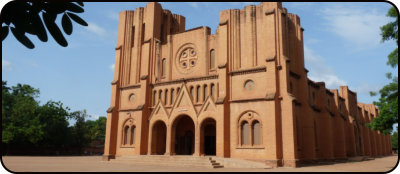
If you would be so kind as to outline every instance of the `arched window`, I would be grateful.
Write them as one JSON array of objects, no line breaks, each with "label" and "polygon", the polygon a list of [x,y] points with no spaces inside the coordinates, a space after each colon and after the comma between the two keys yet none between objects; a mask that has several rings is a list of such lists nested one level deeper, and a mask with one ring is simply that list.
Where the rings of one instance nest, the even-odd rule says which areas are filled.
[{"label": "arched window", "polygon": [[171,89],[171,106],[174,102],[174,101],[175,95],[174,97],[175,93],[175,90],[173,89]]},{"label": "arched window", "polygon": [[154,101],[153,105],[156,105],[157,103],[156,99],[158,98],[156,98],[157,92],[158,91],[154,91],[153,96],[153,103]]},{"label": "arched window", "polygon": [[253,145],[260,145],[261,143],[261,136],[260,131],[261,133],[260,127],[260,123],[256,120],[257,121],[253,121],[252,129],[253,139]]},{"label": "arched window", "polygon": [[137,127],[133,126],[131,128],[131,136],[130,134],[131,141],[130,139],[130,144],[133,145],[135,144],[135,128]]},{"label": "arched window", "polygon": [[213,69],[215,69],[215,51],[213,48],[210,52],[210,67],[211,71]]},{"label": "arched window", "polygon": [[124,131],[124,137],[123,135],[124,139],[123,143],[124,145],[128,144],[128,140],[129,130],[129,126],[125,126]]},{"label": "arched window", "polygon": [[159,97],[160,102],[164,102],[162,100],[162,90],[159,90],[159,94],[158,99]]},{"label": "arched window", "polygon": [[204,85],[203,99],[204,102],[208,94],[208,86],[206,85]]},{"label": "arched window", "polygon": [[212,83],[210,87],[211,89],[211,90],[210,94],[213,99],[215,99],[215,85]]},{"label": "arched window", "polygon": [[168,103],[168,89],[166,89],[165,92],[165,97],[164,102],[166,106]]},{"label": "arched window", "polygon": [[161,72],[161,77],[165,77],[166,73],[166,58],[163,58],[162,61],[162,65],[161,69],[162,67]]},{"label": "arched window", "polygon": [[180,91],[180,87],[178,87],[177,89],[177,93],[178,95]]},{"label": "arched window", "polygon": [[197,91],[196,102],[199,102],[200,100],[200,88],[202,87],[198,86],[197,85],[196,93]]},{"label": "arched window", "polygon": [[249,145],[250,143],[250,138],[249,133],[250,135],[249,125],[247,121],[243,121],[245,122],[242,122],[241,127],[241,144],[244,145]]},{"label": "arched window", "polygon": [[192,85],[190,88],[190,93],[192,97],[193,99],[194,97],[194,87]]}]

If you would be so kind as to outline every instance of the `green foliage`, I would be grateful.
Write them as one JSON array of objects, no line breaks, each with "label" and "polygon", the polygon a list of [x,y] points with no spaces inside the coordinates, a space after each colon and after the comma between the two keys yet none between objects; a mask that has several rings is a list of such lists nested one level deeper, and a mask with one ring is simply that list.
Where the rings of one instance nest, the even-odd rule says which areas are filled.
[{"label": "green foliage", "polygon": [[[393,124],[398,123],[398,77],[396,76],[392,77],[392,73],[387,73],[386,76],[387,78],[392,80],[392,82],[384,86],[379,92],[380,96],[379,101],[373,103],[379,108],[380,112],[378,117],[373,119],[367,126],[372,128],[373,130],[377,130],[381,131],[386,134],[389,134],[392,130]],[[389,23],[381,27],[382,42],[394,39],[398,44],[398,14],[395,8],[393,7],[388,10],[387,16],[395,18],[395,21]],[[394,68],[398,66],[398,49],[396,48],[393,52],[389,54],[387,64]],[[370,92],[370,96],[375,96],[377,92]]]},{"label": "green foliage", "polygon": [[396,131],[391,135],[392,149],[396,149],[397,151],[398,147],[398,131]]},{"label": "green foliage", "polygon": [[[6,145],[10,148],[29,148],[33,147],[46,148],[55,148],[76,147],[80,149],[86,146],[91,142],[96,141],[104,144],[105,134],[106,117],[101,117],[95,121],[85,119],[89,117],[85,110],[81,111],[69,112],[69,107],[64,107],[61,102],[49,101],[43,105],[39,105],[39,102],[35,100],[39,95],[40,91],[28,85],[24,85],[18,84],[10,88],[5,81],[2,81],[2,143]],[[69,126],[68,119],[72,119],[76,121],[73,126]]]},{"label": "green foliage", "polygon": [[63,14],[62,19],[62,27],[65,33],[68,35],[72,34],[73,27],[71,19],[77,23],[84,26],[89,26],[86,22],[74,13],[83,13],[84,11],[82,2],[41,2],[39,1],[33,2],[15,1],[11,1],[4,6],[2,10],[2,22],[1,35],[2,41],[6,38],[10,30],[18,41],[28,48],[33,49],[34,45],[26,35],[26,33],[35,35],[43,42],[47,42],[48,40],[46,28],[58,44],[64,47],[68,46],[68,44],[60,29],[56,23],[56,19],[59,14]]}]

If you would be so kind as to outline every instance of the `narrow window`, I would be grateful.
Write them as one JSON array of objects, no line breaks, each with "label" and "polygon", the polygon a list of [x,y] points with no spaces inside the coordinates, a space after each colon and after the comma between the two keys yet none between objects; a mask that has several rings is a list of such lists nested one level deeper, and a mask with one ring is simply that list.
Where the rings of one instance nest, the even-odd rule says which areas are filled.
[{"label": "narrow window", "polygon": [[211,90],[210,94],[213,99],[215,99],[215,85],[212,83],[210,87],[211,89]]},{"label": "narrow window", "polygon": [[215,69],[215,51],[213,48],[210,52],[210,69]]},{"label": "narrow window", "polygon": [[154,91],[153,98],[153,103],[154,101],[153,105],[156,105],[157,103],[156,99],[158,98],[156,98],[157,92],[158,91]]},{"label": "narrow window", "polygon": [[165,77],[166,75],[166,58],[163,58],[162,61],[162,65],[161,69],[162,67],[161,73],[161,77]]},{"label": "narrow window", "polygon": [[165,99],[164,100],[166,106],[168,103],[168,89],[166,89],[165,92]]},{"label": "narrow window", "polygon": [[249,145],[250,143],[250,139],[249,135],[250,133],[249,129],[249,125],[247,121],[243,121],[245,122],[242,122],[241,129],[241,144],[244,145]]},{"label": "narrow window", "polygon": [[253,131],[252,129],[253,133],[253,144],[256,145],[260,145],[261,143],[260,127],[260,123],[258,121],[254,121],[253,124]]},{"label": "narrow window", "polygon": [[125,126],[124,131],[124,139],[123,143],[124,145],[128,144],[128,138],[129,130],[129,126]]},{"label": "narrow window", "polygon": [[158,97],[161,103],[162,102],[163,104],[162,97],[162,90],[159,90],[159,96]]},{"label": "narrow window", "polygon": [[202,87],[198,86],[197,87],[196,91],[197,93],[196,98],[196,102],[199,102],[200,100],[200,88]]},{"label": "narrow window", "polygon": [[171,106],[174,102],[174,101],[175,95],[174,97],[175,93],[174,89],[171,89]]},{"label": "narrow window", "polygon": [[190,93],[192,97],[193,99],[194,97],[194,87],[192,85],[190,88]]},{"label": "narrow window", "polygon": [[177,89],[177,94],[179,94],[180,90],[179,86]]},{"label": "narrow window", "polygon": [[206,85],[204,85],[204,90],[203,97],[203,101],[205,101],[208,94],[208,86]]},{"label": "narrow window", "polygon": [[145,37],[145,33],[146,29],[145,28],[145,24],[142,24],[142,38],[141,39],[143,44]]},{"label": "narrow window", "polygon": [[135,144],[135,126],[132,126],[131,129],[131,140],[130,144],[132,145]]}]

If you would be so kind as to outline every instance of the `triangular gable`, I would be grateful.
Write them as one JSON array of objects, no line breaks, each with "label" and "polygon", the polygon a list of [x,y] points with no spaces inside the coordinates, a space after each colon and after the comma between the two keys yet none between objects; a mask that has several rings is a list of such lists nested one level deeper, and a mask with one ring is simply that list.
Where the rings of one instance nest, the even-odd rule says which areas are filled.
[{"label": "triangular gable", "polygon": [[150,121],[151,119],[153,116],[154,115],[159,115],[157,114],[165,115],[168,119],[169,115],[162,103],[161,100],[159,100],[156,106],[152,112],[149,118]]},{"label": "triangular gable", "polygon": [[199,115],[204,112],[209,111],[215,111],[216,109],[216,107],[215,102],[214,102],[212,97],[210,96],[209,95],[206,99],[206,100],[202,106],[199,112]]},{"label": "triangular gable", "polygon": [[189,92],[188,91],[185,84],[183,83],[181,86],[180,90],[176,99],[173,105],[170,113],[171,113],[172,116],[175,112],[181,111],[180,108],[185,108],[188,110],[184,110],[182,111],[193,112],[197,117],[197,113],[193,104],[192,99]]}]

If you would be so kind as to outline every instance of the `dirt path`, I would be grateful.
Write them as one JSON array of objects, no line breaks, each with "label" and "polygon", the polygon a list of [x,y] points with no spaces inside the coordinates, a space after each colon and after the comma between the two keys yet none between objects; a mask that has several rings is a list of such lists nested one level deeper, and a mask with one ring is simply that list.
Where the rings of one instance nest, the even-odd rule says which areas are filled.
[{"label": "dirt path", "polygon": [[189,171],[203,171],[224,172],[233,171],[237,172],[241,171],[268,172],[301,172],[305,171],[314,172],[321,172],[325,171],[334,172],[340,172],[344,171],[353,172],[383,172],[391,170],[396,164],[399,156],[392,156],[377,158],[373,160],[358,162],[339,163],[326,165],[302,167],[298,168],[283,168],[285,167],[269,169],[238,169],[226,168],[210,169],[189,167],[191,168],[173,166],[158,166],[154,165],[150,166],[143,166],[132,164],[127,164],[112,162],[107,162],[101,161],[101,156],[69,157],[46,157],[16,156],[5,156],[1,158],[3,163],[9,170],[16,172],[31,171],[39,172],[50,171],[95,171],[99,172],[104,171],[117,172],[156,171],[174,171],[178,172]]}]

